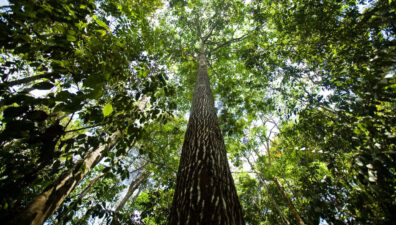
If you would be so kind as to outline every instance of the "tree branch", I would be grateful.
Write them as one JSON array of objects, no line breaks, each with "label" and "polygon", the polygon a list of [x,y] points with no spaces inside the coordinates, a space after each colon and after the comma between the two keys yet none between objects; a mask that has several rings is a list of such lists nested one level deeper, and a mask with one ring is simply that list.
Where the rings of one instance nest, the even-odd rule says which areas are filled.
[{"label": "tree branch", "polygon": [[55,74],[53,73],[44,73],[44,74],[33,76],[28,77],[24,78],[3,83],[6,87],[10,87],[16,85],[24,84],[30,82],[45,78],[50,78]]},{"label": "tree branch", "polygon": [[100,125],[97,125],[86,127],[81,128],[72,130],[65,131],[65,133],[74,132],[86,129],[88,129],[100,126],[103,124],[98,124]]},{"label": "tree branch", "polygon": [[75,113],[76,112],[72,113],[71,117],[70,118],[64,128],[65,129],[66,129],[72,120]]},{"label": "tree branch", "polygon": [[249,34],[249,33],[246,34],[238,38],[232,39],[225,42],[221,44],[214,49],[209,52],[209,54],[214,52],[218,50],[223,47],[232,43],[238,42],[246,38]]},{"label": "tree branch", "polygon": [[[205,44],[207,40],[211,37],[213,32],[217,26],[219,22],[219,20],[216,20],[213,26],[210,30],[208,34],[204,37],[203,36],[203,41]],[[216,13],[213,17],[213,18],[217,16],[217,11]]]},{"label": "tree branch", "polygon": [[203,39],[201,31],[201,29],[198,18],[195,14],[195,24],[194,25],[196,26],[199,38],[202,40]]}]

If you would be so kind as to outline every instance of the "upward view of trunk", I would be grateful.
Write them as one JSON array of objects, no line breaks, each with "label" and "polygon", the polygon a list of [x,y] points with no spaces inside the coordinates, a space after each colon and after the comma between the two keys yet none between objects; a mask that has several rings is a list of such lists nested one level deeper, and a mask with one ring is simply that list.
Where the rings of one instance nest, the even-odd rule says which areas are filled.
[{"label": "upward view of trunk", "polygon": [[177,182],[169,221],[169,225],[240,225],[244,224],[241,207],[227,160],[226,151],[223,138],[218,123],[207,70],[207,64],[204,45],[202,45],[199,57],[199,66],[191,112],[185,137],[177,177]]},{"label": "upward view of trunk", "polygon": [[90,151],[85,158],[77,162],[75,166],[69,171],[65,173],[43,192],[34,198],[25,210],[11,222],[8,224],[17,225],[42,225],[46,219],[51,216],[62,203],[69,194],[86,175],[92,167],[93,168],[103,157],[103,153],[114,146],[116,142],[116,137],[119,133],[115,133],[109,138],[108,143],[110,144],[100,146],[96,149]]}]

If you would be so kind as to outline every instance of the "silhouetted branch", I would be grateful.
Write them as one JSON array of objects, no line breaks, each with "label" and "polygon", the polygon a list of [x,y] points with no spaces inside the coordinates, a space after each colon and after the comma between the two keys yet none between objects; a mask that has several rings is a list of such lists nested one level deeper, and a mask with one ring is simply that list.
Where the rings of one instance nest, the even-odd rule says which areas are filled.
[{"label": "silhouetted branch", "polygon": [[241,37],[229,40],[221,44],[214,49],[209,52],[209,54],[214,52],[218,50],[223,47],[232,43],[238,42],[246,38],[249,34],[246,34],[242,36]]}]

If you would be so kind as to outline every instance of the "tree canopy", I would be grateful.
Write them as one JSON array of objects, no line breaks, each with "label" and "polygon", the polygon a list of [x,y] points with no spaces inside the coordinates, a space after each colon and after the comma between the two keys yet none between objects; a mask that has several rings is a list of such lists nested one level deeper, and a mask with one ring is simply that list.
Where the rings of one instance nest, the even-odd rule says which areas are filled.
[{"label": "tree canopy", "polygon": [[0,218],[8,224],[23,224],[14,219],[20,216],[28,225],[34,202],[45,197],[52,207],[45,208],[42,218],[49,224],[167,224],[176,186],[176,175],[193,95],[201,47],[205,43],[208,72],[213,93],[216,112],[246,224],[391,224],[395,220],[396,202],[396,77],[396,5],[396,1],[362,0],[323,1],[305,0],[270,1],[264,0],[57,0],[8,0],[0,9]]}]

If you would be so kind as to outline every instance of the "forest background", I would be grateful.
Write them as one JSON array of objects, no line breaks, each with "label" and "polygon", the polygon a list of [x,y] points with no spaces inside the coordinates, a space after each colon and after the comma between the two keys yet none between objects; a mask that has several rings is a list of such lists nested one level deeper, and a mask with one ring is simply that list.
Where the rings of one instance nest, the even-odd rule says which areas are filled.
[{"label": "forest background", "polygon": [[35,214],[48,224],[166,224],[170,211],[181,150],[192,100],[197,69],[196,57],[200,47],[196,24],[209,36],[208,70],[219,122],[225,142],[232,173],[247,224],[391,224],[395,220],[396,202],[395,156],[396,122],[395,81],[396,61],[395,18],[396,2],[391,0],[378,1],[350,0],[331,1],[293,0],[268,1],[140,0],[9,0],[0,7],[0,126],[0,221],[12,221],[18,214],[19,224],[29,224]]}]

